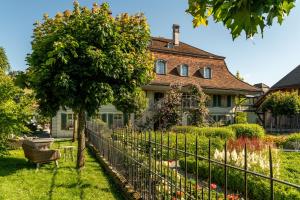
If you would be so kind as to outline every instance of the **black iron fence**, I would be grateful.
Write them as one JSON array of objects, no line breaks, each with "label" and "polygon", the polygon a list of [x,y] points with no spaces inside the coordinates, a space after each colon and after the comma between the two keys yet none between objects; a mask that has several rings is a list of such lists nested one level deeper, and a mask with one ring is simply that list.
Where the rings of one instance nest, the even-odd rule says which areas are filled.
[{"label": "black iron fence", "polygon": [[248,169],[249,154],[247,152],[247,146],[244,147],[244,156],[239,167],[234,165],[228,161],[228,153],[226,141],[224,145],[224,158],[222,161],[214,159],[212,154],[213,142],[209,139],[206,148],[202,148],[203,142],[200,137],[195,136],[194,141],[188,140],[186,134],[180,134],[170,135],[170,133],[159,132],[135,132],[129,129],[117,130],[110,133],[103,132],[97,125],[87,121],[87,132],[89,143],[93,145],[106,159],[114,169],[124,176],[130,185],[141,195],[142,199],[152,200],[153,199],[175,200],[180,199],[200,200],[207,199],[273,199],[296,199],[300,198],[300,186],[292,183],[277,179],[274,175],[272,151],[269,147],[268,158],[268,174],[255,172]]}]

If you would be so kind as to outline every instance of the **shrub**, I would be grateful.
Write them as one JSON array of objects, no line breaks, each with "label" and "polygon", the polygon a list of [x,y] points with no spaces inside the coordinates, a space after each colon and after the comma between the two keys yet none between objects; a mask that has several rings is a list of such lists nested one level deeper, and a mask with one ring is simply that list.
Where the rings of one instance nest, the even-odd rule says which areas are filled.
[{"label": "shrub", "polygon": [[247,137],[251,138],[255,137],[259,138],[263,137],[265,133],[264,128],[257,124],[234,124],[229,126],[229,127],[234,131],[237,138],[242,137]]},{"label": "shrub", "polygon": [[235,118],[235,123],[239,124],[243,124],[247,123],[247,113],[245,112],[237,112]]},{"label": "shrub", "polygon": [[283,148],[288,149],[300,149],[300,133],[295,133],[293,134],[292,134],[288,136],[287,137],[285,141],[284,143],[283,141]]},{"label": "shrub", "polygon": [[203,128],[192,126],[176,126],[171,129],[175,132],[179,133],[183,133],[196,134],[212,138],[214,138],[218,137],[222,139],[227,139],[234,138],[235,136],[234,131],[231,129],[230,129],[223,127],[203,127]]},{"label": "shrub", "polygon": [[265,135],[263,138],[263,140],[264,142],[273,144],[277,146],[278,147],[284,146],[282,145],[285,143],[287,139],[287,137],[282,135],[278,136],[270,135]]},{"label": "shrub", "polygon": [[[248,175],[247,179],[248,189],[248,197],[251,199],[270,199],[270,185],[269,180],[259,177],[252,175]],[[228,172],[228,189],[231,191],[238,191],[244,193],[244,173],[241,171],[235,169],[229,168],[227,174]],[[300,200],[300,192],[295,189],[291,187],[285,186],[281,184],[275,184],[274,187],[275,194],[276,199],[289,199]],[[225,182],[224,177],[225,176],[224,171],[224,167],[218,165],[212,164],[211,169],[211,176],[212,174],[211,180],[216,183],[220,186],[224,186]],[[208,161],[198,160],[198,170],[199,178],[203,180],[208,180]],[[194,157],[187,157],[187,171],[190,173],[196,174],[196,163]],[[179,163],[182,170],[185,170],[185,161],[183,157]]]}]

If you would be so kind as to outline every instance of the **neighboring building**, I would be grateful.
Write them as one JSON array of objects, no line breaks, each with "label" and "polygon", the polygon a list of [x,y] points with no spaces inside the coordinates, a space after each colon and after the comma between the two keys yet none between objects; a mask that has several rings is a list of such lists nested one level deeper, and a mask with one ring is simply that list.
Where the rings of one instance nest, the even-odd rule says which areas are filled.
[{"label": "neighboring building", "polygon": [[[219,56],[202,50],[182,42],[179,39],[179,25],[173,25],[173,39],[169,39],[158,37],[153,37],[149,48],[156,59],[154,69],[156,73],[155,79],[149,84],[143,87],[149,101],[149,107],[148,111],[150,111],[152,106],[156,104],[170,88],[172,84],[190,85],[191,84],[200,86],[206,94],[210,96],[210,100],[208,104],[209,114],[214,121],[220,121],[233,122],[235,111],[247,111],[249,114],[249,122],[256,123],[256,116],[252,109],[249,111],[249,105],[236,108],[235,101],[235,97],[245,97],[252,98],[262,93],[261,90],[238,79],[229,71],[225,62],[225,57]],[[99,117],[104,121],[108,123],[110,127],[120,126],[125,119],[120,111],[116,110],[112,105],[107,105],[99,108]],[[60,122],[59,118],[65,118],[64,111],[60,111],[53,120],[53,126],[52,131],[54,136],[60,135],[60,128],[66,127],[61,125],[54,125]],[[189,124],[188,116],[183,116],[182,124]],[[62,122],[72,120],[67,117]],[[144,117],[150,113],[146,111]],[[69,134],[72,135],[71,129]],[[145,118],[141,120],[147,120]]]},{"label": "neighboring building", "polygon": [[265,112],[262,112],[260,107],[263,102],[264,101],[266,96],[274,92],[279,91],[286,91],[290,92],[295,91],[300,95],[300,65],[293,70],[275,84],[270,88],[266,94],[259,99],[255,105],[258,109],[257,108],[257,113],[262,124],[268,131],[273,132],[278,132],[276,131],[285,132],[290,132],[299,131],[300,129],[300,115],[292,116],[285,116],[277,117],[277,119],[269,112],[263,113]]},{"label": "neighboring building", "polygon": [[255,87],[262,91],[262,94],[264,94],[268,92],[270,88],[269,86],[263,83],[257,83],[259,84],[254,84],[254,88]]}]

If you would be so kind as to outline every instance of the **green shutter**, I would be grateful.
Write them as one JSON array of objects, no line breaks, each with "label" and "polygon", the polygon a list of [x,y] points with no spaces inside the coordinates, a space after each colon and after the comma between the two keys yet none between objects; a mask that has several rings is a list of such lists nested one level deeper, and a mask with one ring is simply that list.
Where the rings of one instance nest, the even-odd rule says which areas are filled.
[{"label": "green shutter", "polygon": [[112,128],[113,124],[113,114],[108,114],[108,124],[109,128]]},{"label": "green shutter", "polygon": [[217,96],[215,95],[213,95],[213,107],[216,107],[217,105]]},{"label": "green shutter", "polygon": [[61,130],[66,130],[67,128],[67,114],[63,113],[61,113]]},{"label": "green shutter", "polygon": [[232,97],[233,96],[229,95],[227,97],[227,107],[231,107],[232,105]]},{"label": "green shutter", "polygon": [[218,95],[218,107],[222,106],[221,105],[221,95]]},{"label": "green shutter", "polygon": [[124,125],[128,125],[129,119],[129,114],[128,113],[124,113],[123,116],[123,120],[124,118],[123,123]]}]

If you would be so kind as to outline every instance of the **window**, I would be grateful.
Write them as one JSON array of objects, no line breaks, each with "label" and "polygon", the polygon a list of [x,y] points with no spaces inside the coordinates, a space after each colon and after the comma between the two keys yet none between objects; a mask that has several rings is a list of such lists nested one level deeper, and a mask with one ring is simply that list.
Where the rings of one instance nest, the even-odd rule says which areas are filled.
[{"label": "window", "polygon": [[69,130],[73,129],[73,114],[71,114],[61,113],[61,130]]},{"label": "window", "polygon": [[228,95],[227,98],[227,107],[231,107],[232,105],[232,96]]},{"label": "window", "polygon": [[221,105],[221,95],[213,95],[213,107],[220,107]]},{"label": "window", "polygon": [[188,65],[184,65],[186,64],[180,66],[180,76],[188,76]]},{"label": "window", "polygon": [[213,78],[212,77],[212,71],[210,67],[205,67],[204,70],[204,78],[209,79]]},{"label": "window", "polygon": [[163,60],[158,60],[156,61],[155,70],[157,74],[166,74],[166,62]]}]

